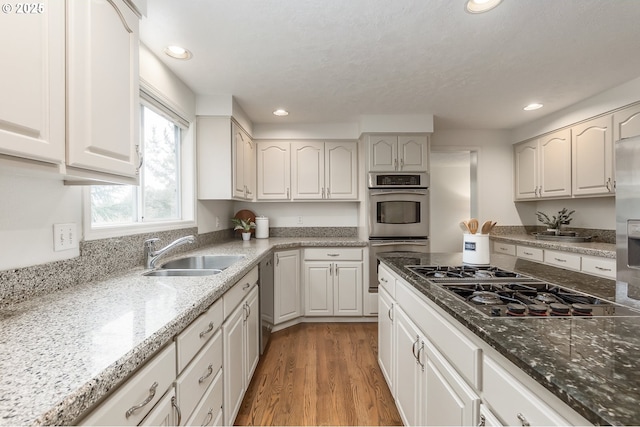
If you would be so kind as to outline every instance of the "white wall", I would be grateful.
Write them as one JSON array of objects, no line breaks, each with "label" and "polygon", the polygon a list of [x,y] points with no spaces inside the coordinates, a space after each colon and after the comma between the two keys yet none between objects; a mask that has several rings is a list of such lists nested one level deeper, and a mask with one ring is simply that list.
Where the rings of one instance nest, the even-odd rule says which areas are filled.
[{"label": "white wall", "polygon": [[[476,150],[478,154],[478,217],[480,221],[490,220],[497,221],[499,225],[522,225],[520,214],[513,201],[513,182],[512,149],[509,131],[483,130],[436,130],[431,138],[431,149],[444,148],[466,150]],[[437,205],[438,201],[431,198],[432,208]],[[532,207],[528,209],[536,210]]]}]

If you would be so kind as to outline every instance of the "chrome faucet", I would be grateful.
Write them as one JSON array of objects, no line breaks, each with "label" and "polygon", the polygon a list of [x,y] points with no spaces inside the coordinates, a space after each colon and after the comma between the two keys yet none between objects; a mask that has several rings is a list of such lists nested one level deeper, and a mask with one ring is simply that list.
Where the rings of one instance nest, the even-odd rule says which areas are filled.
[{"label": "chrome faucet", "polygon": [[172,249],[178,246],[188,243],[194,243],[196,238],[192,235],[188,235],[180,238],[167,245],[167,246],[161,249],[155,250],[155,243],[159,241],[159,238],[153,238],[149,239],[144,242],[144,256],[145,260],[146,268],[155,268],[156,261],[163,255]]}]

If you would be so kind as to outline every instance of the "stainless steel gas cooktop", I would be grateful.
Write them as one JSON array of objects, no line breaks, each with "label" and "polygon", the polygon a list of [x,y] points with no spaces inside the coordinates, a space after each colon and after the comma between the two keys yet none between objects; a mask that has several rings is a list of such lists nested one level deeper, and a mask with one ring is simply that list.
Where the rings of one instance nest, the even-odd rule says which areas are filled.
[{"label": "stainless steel gas cooktop", "polygon": [[410,271],[437,284],[479,312],[488,317],[522,318],[581,317],[623,316],[640,316],[640,312],[622,305],[561,286],[549,283],[518,273],[490,266],[421,266],[406,266]]}]

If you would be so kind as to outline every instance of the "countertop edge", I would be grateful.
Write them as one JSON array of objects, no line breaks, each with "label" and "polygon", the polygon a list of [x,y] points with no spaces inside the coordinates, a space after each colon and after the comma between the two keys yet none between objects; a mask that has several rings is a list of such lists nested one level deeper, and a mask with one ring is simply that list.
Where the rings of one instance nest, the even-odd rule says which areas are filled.
[{"label": "countertop edge", "polygon": [[605,258],[616,259],[616,245],[611,243],[593,242],[578,243],[572,242],[560,242],[544,240],[537,240],[534,236],[528,235],[490,235],[491,241],[515,244],[524,244],[528,246],[544,249],[555,250],[573,253],[590,256]]}]

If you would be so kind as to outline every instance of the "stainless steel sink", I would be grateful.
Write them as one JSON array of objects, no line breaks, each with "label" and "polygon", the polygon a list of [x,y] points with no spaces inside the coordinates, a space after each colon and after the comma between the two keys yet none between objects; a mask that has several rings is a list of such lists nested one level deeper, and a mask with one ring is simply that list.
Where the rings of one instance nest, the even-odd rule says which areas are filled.
[{"label": "stainless steel sink", "polygon": [[218,274],[223,271],[220,269],[158,269],[142,274],[145,276],[159,276],[163,277],[170,276],[206,276]]},{"label": "stainless steel sink", "polygon": [[200,256],[190,256],[177,259],[166,263],[161,266],[160,270],[170,269],[187,270],[199,270],[208,269],[223,270],[229,267],[235,263],[245,258],[245,255],[202,255]]}]

